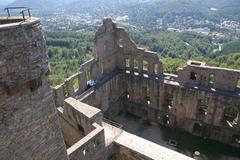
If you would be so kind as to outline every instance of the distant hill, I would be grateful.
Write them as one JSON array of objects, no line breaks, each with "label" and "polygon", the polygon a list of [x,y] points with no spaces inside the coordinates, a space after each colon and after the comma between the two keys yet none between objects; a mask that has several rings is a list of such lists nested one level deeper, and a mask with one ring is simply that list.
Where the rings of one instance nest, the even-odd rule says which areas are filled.
[{"label": "distant hill", "polygon": [[19,6],[32,7],[33,9],[40,10],[55,10],[60,7],[61,8],[63,8],[68,2],[70,3],[74,0],[67,0],[69,1],[63,0],[15,0],[14,2],[9,4],[9,6]]},{"label": "distant hill", "polygon": [[[23,6],[32,7],[34,11],[41,11],[37,13],[50,12],[65,11],[68,13],[72,12],[85,13],[89,13],[94,16],[105,16],[121,14],[127,14],[131,17],[145,17],[144,21],[147,19],[151,21],[155,21],[158,16],[166,13],[173,14],[177,14],[194,16],[209,17],[219,19],[218,17],[225,17],[236,20],[240,20],[240,4],[239,0],[15,0],[0,0],[4,2],[3,4],[8,4],[11,6]],[[211,11],[211,8],[217,9],[215,11]],[[13,2],[9,4],[11,1],[15,1]]]},{"label": "distant hill", "polygon": [[128,4],[140,2],[141,3],[145,3],[149,1],[154,1],[152,0],[127,0],[129,1],[121,0],[15,0],[14,2],[9,5],[12,6],[26,6],[31,7],[38,10],[50,10],[50,11],[54,10],[58,10],[75,9],[89,8],[96,7],[104,7],[104,8],[117,6],[128,5]]},{"label": "distant hill", "polygon": [[220,8],[229,7],[240,6],[239,0],[126,0],[75,0],[1,0],[1,6],[9,5],[12,6],[27,6],[32,7],[38,9],[48,9],[52,10],[56,9],[77,8],[86,8],[100,6],[110,7],[115,6],[122,6],[132,4],[136,4],[155,3],[160,3],[164,5],[161,9],[168,6],[175,7],[180,4],[191,4],[195,5],[198,4],[197,8],[198,7],[202,7],[204,6]]}]

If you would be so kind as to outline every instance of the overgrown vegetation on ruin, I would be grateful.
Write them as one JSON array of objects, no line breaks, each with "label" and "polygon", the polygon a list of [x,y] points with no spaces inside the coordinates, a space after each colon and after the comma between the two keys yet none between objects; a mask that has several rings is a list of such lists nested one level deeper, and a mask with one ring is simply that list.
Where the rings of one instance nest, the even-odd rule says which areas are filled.
[{"label": "overgrown vegetation on ruin", "polygon": [[167,141],[170,139],[173,139],[177,141],[178,142],[177,149],[179,152],[183,153],[187,151],[191,151],[193,152],[200,149],[202,154],[206,154],[212,159],[220,159],[222,155],[227,155],[231,157],[239,157],[240,155],[240,154],[239,150],[235,148],[219,142],[213,140],[207,139],[203,140],[203,138],[195,136],[180,129],[176,129],[163,126],[160,127],[160,128],[162,132],[162,138]]},{"label": "overgrown vegetation on ruin", "polygon": [[64,82],[64,80],[77,72],[81,64],[92,58],[93,45],[93,41],[94,33],[92,32],[88,32],[81,30],[76,32],[55,31],[49,32],[46,33],[48,49],[48,53],[50,61],[51,68],[50,83],[53,87]]}]

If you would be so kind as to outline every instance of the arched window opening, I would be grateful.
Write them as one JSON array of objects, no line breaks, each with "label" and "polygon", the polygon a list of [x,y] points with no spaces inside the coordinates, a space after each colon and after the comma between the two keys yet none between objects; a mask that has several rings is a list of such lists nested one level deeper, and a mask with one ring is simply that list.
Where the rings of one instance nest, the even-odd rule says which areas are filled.
[{"label": "arched window opening", "polygon": [[193,80],[197,80],[197,74],[195,72],[191,72],[190,75],[190,79]]},{"label": "arched window opening", "polygon": [[240,135],[233,135],[232,138],[233,142],[239,144],[240,144]]},{"label": "arched window opening", "polygon": [[130,95],[129,92],[126,92],[126,98],[129,99],[130,99]]},{"label": "arched window opening", "polygon": [[150,105],[151,103],[150,97],[148,96],[146,96],[145,100],[145,104]]},{"label": "arched window opening", "polygon": [[165,97],[165,101],[164,106],[166,107],[163,107],[169,111],[172,110],[173,106],[173,95],[170,93],[166,93]]},{"label": "arched window opening", "polygon": [[150,99],[148,99],[147,102],[148,105],[152,104],[151,103]]},{"label": "arched window opening", "polygon": [[228,107],[224,109],[224,120],[226,120],[228,124],[229,125],[231,126],[235,124],[237,120],[239,112],[239,109],[236,107]]},{"label": "arched window opening", "polygon": [[154,64],[154,73],[157,74],[158,74],[158,64]]},{"label": "arched window opening", "polygon": [[207,116],[208,112],[208,106],[209,104],[207,100],[199,100],[198,104],[197,117],[199,120],[205,120],[203,119]]},{"label": "arched window opening", "polygon": [[119,39],[118,44],[118,46],[122,48],[123,47],[124,47],[123,43],[123,39]]},{"label": "arched window opening", "polygon": [[215,73],[214,75],[213,73],[209,75],[209,85],[213,85],[215,81],[216,75],[215,77]]},{"label": "arched window opening", "polygon": [[150,105],[151,104],[150,97],[150,89],[149,84],[147,84],[146,91],[146,101],[147,105]]},{"label": "arched window opening", "polygon": [[128,69],[130,66],[130,59],[125,59],[125,65]]},{"label": "arched window opening", "polygon": [[203,127],[202,123],[195,123],[193,127],[193,133],[194,135],[201,136],[202,134]]},{"label": "arched window opening", "polygon": [[169,115],[163,115],[162,118],[162,124],[168,126],[170,123],[169,119]]}]

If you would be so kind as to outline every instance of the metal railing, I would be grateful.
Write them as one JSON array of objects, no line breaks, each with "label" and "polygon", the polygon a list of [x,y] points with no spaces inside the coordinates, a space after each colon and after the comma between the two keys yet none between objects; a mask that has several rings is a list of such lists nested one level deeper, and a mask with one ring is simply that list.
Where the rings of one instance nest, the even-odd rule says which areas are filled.
[{"label": "metal railing", "polygon": [[8,17],[11,17],[10,10],[17,10],[21,9],[20,13],[22,16],[24,21],[25,20],[26,20],[25,16],[26,18],[25,12],[29,13],[28,14],[28,17],[31,17],[31,11],[32,9],[28,7],[7,7],[3,9],[5,10],[3,11],[7,11]]}]

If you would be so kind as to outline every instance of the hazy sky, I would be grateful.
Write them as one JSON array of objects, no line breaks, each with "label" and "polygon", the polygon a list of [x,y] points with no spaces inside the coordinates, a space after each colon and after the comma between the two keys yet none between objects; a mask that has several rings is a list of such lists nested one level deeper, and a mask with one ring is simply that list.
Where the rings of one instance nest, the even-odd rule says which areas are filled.
[{"label": "hazy sky", "polygon": [[14,1],[15,0],[0,0],[0,5],[5,5],[10,3]]}]

